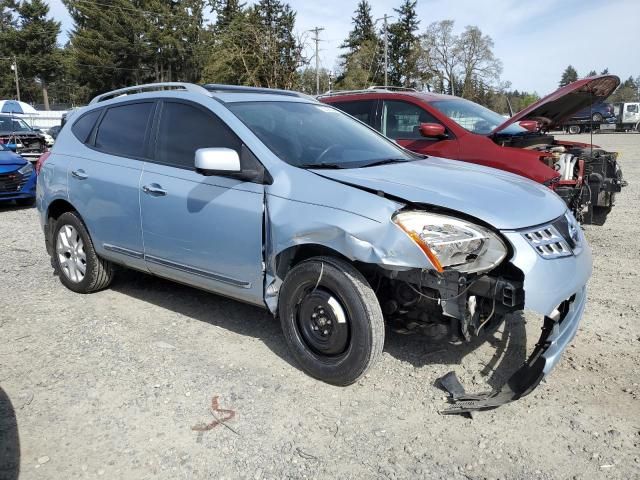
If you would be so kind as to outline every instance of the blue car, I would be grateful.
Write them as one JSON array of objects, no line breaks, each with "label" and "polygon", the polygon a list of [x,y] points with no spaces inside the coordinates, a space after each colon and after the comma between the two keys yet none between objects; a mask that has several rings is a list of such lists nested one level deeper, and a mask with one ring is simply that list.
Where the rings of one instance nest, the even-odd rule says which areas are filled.
[{"label": "blue car", "polygon": [[0,144],[0,202],[10,201],[13,200],[20,206],[32,206],[35,202],[36,180],[36,173],[32,164],[3,144]]},{"label": "blue car", "polygon": [[492,408],[530,393],[555,365],[577,331],[586,301],[586,285],[592,269],[591,250],[580,228],[564,202],[547,187],[508,172],[453,160],[415,155],[349,115],[306,96],[292,92],[233,86],[166,83],[136,86],[102,94],[69,117],[49,155],[39,159],[37,206],[51,263],[62,284],[76,293],[90,293],[106,288],[121,265],[260,306],[279,317],[287,343],[300,366],[312,376],[335,385],[349,385],[359,380],[382,354],[386,321],[408,325],[421,323],[442,341],[469,342],[496,327],[511,313],[527,309],[541,314],[542,335],[532,356],[501,389],[487,395],[462,398],[454,413]]}]

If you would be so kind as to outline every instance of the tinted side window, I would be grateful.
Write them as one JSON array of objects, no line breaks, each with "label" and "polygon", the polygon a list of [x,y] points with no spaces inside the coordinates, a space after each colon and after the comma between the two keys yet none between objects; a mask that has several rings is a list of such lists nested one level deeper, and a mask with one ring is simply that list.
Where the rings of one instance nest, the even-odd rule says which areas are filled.
[{"label": "tinted side window", "polygon": [[390,138],[395,139],[425,139],[420,133],[419,128],[421,123],[440,123],[430,114],[419,106],[403,101],[384,101],[383,114],[383,133]]},{"label": "tinted side window", "polygon": [[95,110],[81,116],[72,126],[72,131],[79,141],[83,143],[86,143],[93,128],[98,118],[102,112],[102,110]]},{"label": "tinted side window", "polygon": [[241,142],[225,123],[212,113],[184,103],[165,102],[163,106],[159,124],[155,159],[159,163],[185,168],[194,168],[195,150],[202,148],[214,147],[235,149],[240,155],[241,151]]},{"label": "tinted side window", "polygon": [[152,102],[121,105],[109,108],[100,123],[95,142],[95,147],[110,154],[131,157],[144,157],[145,134],[153,106]]},{"label": "tinted side window", "polygon": [[363,122],[371,126],[374,126],[374,112],[376,101],[374,100],[366,100],[362,101],[357,101],[334,103],[330,104]]}]

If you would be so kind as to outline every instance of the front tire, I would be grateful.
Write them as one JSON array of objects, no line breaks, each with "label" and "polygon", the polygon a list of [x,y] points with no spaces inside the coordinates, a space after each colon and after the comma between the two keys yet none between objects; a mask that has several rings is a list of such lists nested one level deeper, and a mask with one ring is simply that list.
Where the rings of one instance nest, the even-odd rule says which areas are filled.
[{"label": "front tire", "polygon": [[570,127],[569,125],[568,132],[571,134],[577,134],[581,133],[581,126],[577,125],[571,125]]},{"label": "front tire", "polygon": [[599,123],[603,121],[603,115],[599,113],[594,113],[592,116],[592,120]]},{"label": "front tire", "polygon": [[380,357],[384,343],[384,324],[382,312],[377,297],[362,274],[346,261],[331,257],[314,257],[295,266],[286,276],[279,295],[279,315],[285,338],[293,355],[306,373],[328,383],[341,386],[349,385],[360,379]]},{"label": "front tire", "polygon": [[53,266],[61,281],[66,287],[75,292],[84,294],[94,292],[106,288],[111,283],[114,272],[113,266],[110,262],[100,258],[96,253],[90,236],[83,222],[75,212],[65,212],[57,220],[53,232],[52,240],[53,244]]}]

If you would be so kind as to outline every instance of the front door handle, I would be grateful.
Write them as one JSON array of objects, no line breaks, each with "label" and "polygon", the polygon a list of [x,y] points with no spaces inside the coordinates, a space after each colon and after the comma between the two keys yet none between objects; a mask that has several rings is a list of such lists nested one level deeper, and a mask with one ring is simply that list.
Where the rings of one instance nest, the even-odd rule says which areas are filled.
[{"label": "front door handle", "polygon": [[146,185],[142,187],[143,192],[144,192],[150,195],[157,196],[164,196],[168,193],[161,186],[156,183],[151,183],[153,184]]},{"label": "front door handle", "polygon": [[71,172],[72,176],[77,179],[82,180],[84,180],[88,178],[88,176],[83,169],[79,169]]}]

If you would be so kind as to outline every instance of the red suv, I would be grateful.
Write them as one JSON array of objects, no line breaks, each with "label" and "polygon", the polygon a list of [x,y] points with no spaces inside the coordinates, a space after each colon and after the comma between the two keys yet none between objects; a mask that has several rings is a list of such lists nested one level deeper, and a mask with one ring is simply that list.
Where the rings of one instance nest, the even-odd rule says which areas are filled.
[{"label": "red suv", "polygon": [[616,76],[604,75],[583,79],[561,88],[510,118],[498,114],[478,104],[458,97],[403,89],[379,88],[348,92],[339,92],[323,95],[319,99],[344,111],[373,127],[406,148],[419,153],[471,162],[512,172],[547,185],[558,193],[581,221],[594,221],[594,208],[606,214],[614,204],[615,195],[624,184],[617,162],[617,152],[608,152],[588,144],[557,140],[547,132],[593,102],[602,101],[616,89],[620,81]]}]

